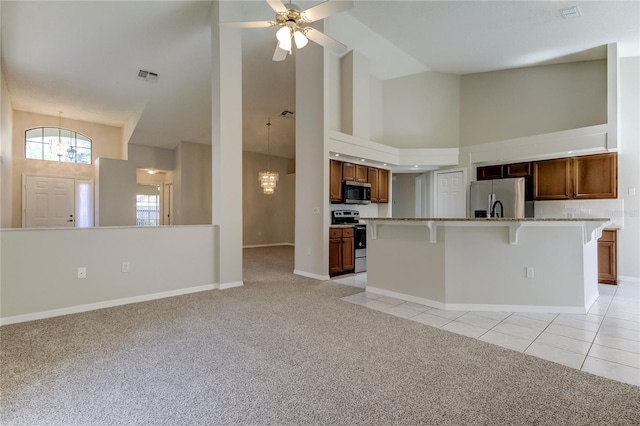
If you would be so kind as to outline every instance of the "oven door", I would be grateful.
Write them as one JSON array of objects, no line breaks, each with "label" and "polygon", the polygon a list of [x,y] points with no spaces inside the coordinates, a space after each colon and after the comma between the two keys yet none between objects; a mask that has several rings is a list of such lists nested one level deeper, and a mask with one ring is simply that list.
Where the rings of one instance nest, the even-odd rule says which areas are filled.
[{"label": "oven door", "polygon": [[354,244],[355,250],[362,249],[366,249],[366,225],[356,225],[355,227],[354,238]]}]

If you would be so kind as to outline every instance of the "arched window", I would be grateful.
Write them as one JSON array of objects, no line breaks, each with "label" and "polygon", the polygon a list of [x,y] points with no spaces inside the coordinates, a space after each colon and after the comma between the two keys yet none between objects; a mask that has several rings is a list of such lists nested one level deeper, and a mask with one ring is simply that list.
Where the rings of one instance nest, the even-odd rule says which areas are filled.
[{"label": "arched window", "polygon": [[91,139],[80,133],[67,129],[55,127],[40,127],[31,129],[25,131],[25,158],[31,159],[55,161],[86,164],[92,164],[92,143]]}]

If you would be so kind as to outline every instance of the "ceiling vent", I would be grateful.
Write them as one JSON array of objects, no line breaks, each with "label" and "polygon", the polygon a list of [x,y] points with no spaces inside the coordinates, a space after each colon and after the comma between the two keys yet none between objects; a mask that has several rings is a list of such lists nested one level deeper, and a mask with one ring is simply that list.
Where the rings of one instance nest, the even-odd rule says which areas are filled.
[{"label": "ceiling vent", "polygon": [[139,70],[138,74],[138,78],[143,80],[148,81],[154,82],[158,80],[158,74],[156,73],[144,70]]},{"label": "ceiling vent", "polygon": [[581,12],[578,6],[573,6],[571,7],[559,9],[559,11],[561,15],[564,19],[569,19],[581,17]]},{"label": "ceiling vent", "polygon": [[293,111],[285,110],[283,110],[280,114],[281,116],[286,117],[289,115],[293,115],[294,113]]}]

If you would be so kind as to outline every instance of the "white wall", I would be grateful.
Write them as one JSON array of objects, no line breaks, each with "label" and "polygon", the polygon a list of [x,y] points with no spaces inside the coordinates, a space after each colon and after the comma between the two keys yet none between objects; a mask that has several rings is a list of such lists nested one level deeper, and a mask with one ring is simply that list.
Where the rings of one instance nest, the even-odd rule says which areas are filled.
[{"label": "white wall", "polygon": [[129,161],[104,158],[98,158],[95,162],[95,226],[135,226],[136,222],[136,170],[134,165]]},{"label": "white wall", "polygon": [[[213,287],[215,270],[211,259],[216,255],[213,242],[217,237],[217,228],[213,226],[193,226],[195,227],[44,229],[20,229],[0,231],[1,239],[2,267],[0,274],[2,323],[16,322],[76,312],[189,292]],[[87,275],[85,279],[77,279],[77,267],[86,267]],[[126,260],[130,265],[130,273],[121,273],[121,264]]]},{"label": "white wall", "polygon": [[607,123],[607,60],[590,61],[532,67],[465,75],[461,76],[461,111],[460,146],[467,146],[602,124]]},{"label": "white wall", "polygon": [[175,168],[173,173],[174,193],[174,224],[181,225],[212,224],[212,146],[182,141],[175,150]]},{"label": "white wall", "polygon": [[[618,180],[618,196],[624,200],[624,229],[619,232],[618,254],[619,258],[619,275],[640,281],[640,120],[640,57],[620,58],[619,69],[620,94],[619,115],[620,130],[619,137],[620,152],[618,158],[619,175]],[[629,194],[629,188],[635,188],[635,195]]]},{"label": "white wall", "polygon": [[13,111],[7,86],[0,66],[0,228],[8,228],[12,226],[12,162],[13,158],[12,151],[12,139]]},{"label": "white wall", "polygon": [[173,170],[175,161],[175,150],[131,144],[128,144],[128,160],[134,163],[137,168],[152,168],[166,171]]},{"label": "white wall", "polygon": [[460,116],[460,76],[436,72],[426,72],[404,77],[383,81],[383,104],[382,108],[383,120],[383,134],[382,143],[399,148],[445,148],[458,147],[459,142]]},{"label": "white wall", "polygon": [[393,175],[393,217],[415,217],[415,207],[416,197],[415,190],[416,184],[415,179],[421,174],[417,173],[397,173]]},{"label": "white wall", "polygon": [[329,159],[327,133],[329,94],[325,87],[329,88],[329,53],[325,53],[323,48],[314,43],[310,43],[304,49],[295,51],[296,69],[296,150],[295,243],[295,271],[300,274],[317,278],[328,279],[328,230],[330,221],[329,204]]}]

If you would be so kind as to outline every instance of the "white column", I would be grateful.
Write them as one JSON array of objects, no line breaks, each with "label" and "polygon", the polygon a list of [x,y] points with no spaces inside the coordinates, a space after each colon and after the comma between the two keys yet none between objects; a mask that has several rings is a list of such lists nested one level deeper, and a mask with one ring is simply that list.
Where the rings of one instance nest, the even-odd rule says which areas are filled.
[{"label": "white column", "polygon": [[328,231],[330,219],[329,215],[329,192],[328,171],[329,167],[327,143],[327,116],[326,109],[328,94],[326,79],[328,72],[328,61],[323,48],[311,41],[305,48],[294,52],[296,63],[296,188],[295,211],[295,269],[293,273],[319,279],[328,279]]},{"label": "white column", "polygon": [[217,257],[214,261],[217,282],[220,288],[228,288],[242,285],[242,153],[242,51],[240,30],[219,27],[221,9],[227,6],[223,2],[213,1],[211,4],[212,76],[212,223],[219,226],[216,251]]}]

